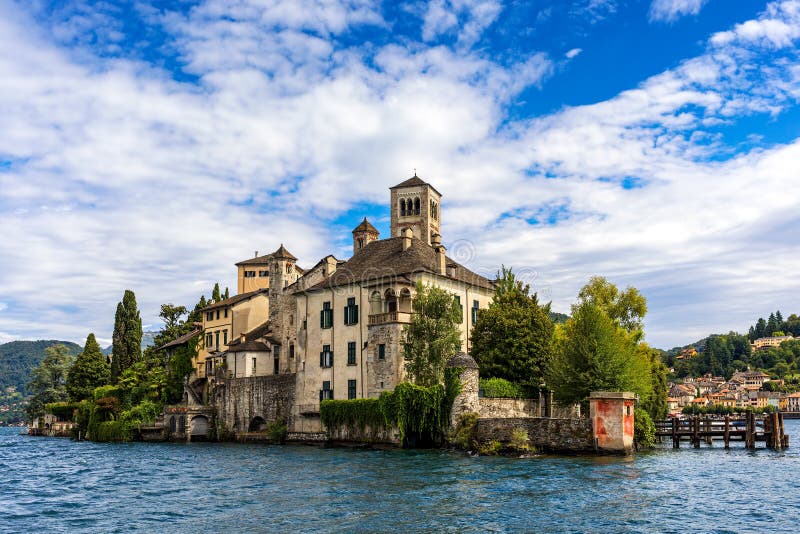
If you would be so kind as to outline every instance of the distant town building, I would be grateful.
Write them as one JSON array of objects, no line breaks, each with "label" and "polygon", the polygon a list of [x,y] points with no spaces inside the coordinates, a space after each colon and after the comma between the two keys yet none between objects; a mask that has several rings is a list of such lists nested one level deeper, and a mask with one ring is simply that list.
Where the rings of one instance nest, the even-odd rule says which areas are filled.
[{"label": "distant town building", "polygon": [[755,351],[770,347],[777,347],[781,345],[784,341],[790,341],[794,339],[794,337],[790,335],[781,336],[765,337],[757,339],[750,344],[754,352]]}]

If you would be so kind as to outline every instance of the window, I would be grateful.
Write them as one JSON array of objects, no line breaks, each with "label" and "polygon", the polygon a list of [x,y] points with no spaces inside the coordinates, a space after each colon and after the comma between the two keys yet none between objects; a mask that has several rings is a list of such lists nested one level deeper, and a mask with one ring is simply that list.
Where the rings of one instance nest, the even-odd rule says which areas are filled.
[{"label": "window", "polygon": [[378,347],[378,359],[381,360],[385,360],[386,350],[385,344],[379,344]]},{"label": "window", "polygon": [[347,306],[344,307],[344,325],[354,325],[358,324],[358,305],[355,304],[356,298],[347,298]]},{"label": "window", "polygon": [[305,330],[307,329],[307,321],[308,320],[304,319],[302,325],[302,329]]},{"label": "window", "polygon": [[286,266],[286,273],[289,274],[291,273],[292,265],[291,263],[287,263]]},{"label": "window", "polygon": [[216,341],[215,345],[217,349],[219,349],[220,343],[220,331],[216,331],[215,334],[215,341]]},{"label": "window", "polygon": [[323,345],[323,349],[320,355],[320,367],[325,368],[329,368],[333,366],[333,353],[330,348],[330,345]]},{"label": "window", "polygon": [[330,386],[330,381],[323,381],[322,385],[322,389],[320,391],[320,401],[333,399],[333,391]]},{"label": "window", "polygon": [[400,215],[402,216],[406,216],[406,203],[405,199],[401,199],[400,202]]},{"label": "window", "polygon": [[463,307],[461,304],[460,296],[454,296],[454,298],[461,312],[462,322],[463,320]]},{"label": "window", "polygon": [[226,345],[228,344],[228,333],[227,329],[223,331],[223,344]]},{"label": "window", "polygon": [[269,271],[267,270],[261,270],[259,271],[258,272],[258,276],[261,277],[269,277]]},{"label": "window", "polygon": [[206,313],[206,320],[208,321],[212,321],[214,317],[213,311],[210,311]]},{"label": "window", "polygon": [[224,311],[224,317],[227,318],[228,316],[228,308],[225,308]]},{"label": "window", "polygon": [[356,342],[348,342],[347,365],[356,365]]},{"label": "window", "polygon": [[348,380],[348,399],[355,399],[356,397],[356,380]]},{"label": "window", "polygon": [[477,322],[479,306],[479,302],[476,300],[473,301],[472,312],[472,323],[473,325]]},{"label": "window", "polygon": [[255,375],[257,370],[257,359],[256,357],[252,357],[252,374]]},{"label": "window", "polygon": [[256,272],[254,271],[245,271],[244,273],[244,277],[247,278],[251,278],[256,276]]},{"label": "window", "polygon": [[320,328],[324,329],[331,328],[333,324],[333,311],[331,308],[331,302],[323,302],[323,308],[320,313]]},{"label": "window", "polygon": [[220,318],[220,311],[218,308],[216,311],[216,319],[219,320]]},{"label": "window", "polygon": [[209,349],[213,346],[213,335],[210,331],[206,336],[206,348],[210,348]]},{"label": "window", "polygon": [[274,357],[273,364],[273,374],[277,375],[278,374],[280,373],[280,362],[279,355],[276,354]]},{"label": "window", "polygon": [[295,348],[293,344],[290,344],[289,349],[289,358],[294,358],[295,354]]}]

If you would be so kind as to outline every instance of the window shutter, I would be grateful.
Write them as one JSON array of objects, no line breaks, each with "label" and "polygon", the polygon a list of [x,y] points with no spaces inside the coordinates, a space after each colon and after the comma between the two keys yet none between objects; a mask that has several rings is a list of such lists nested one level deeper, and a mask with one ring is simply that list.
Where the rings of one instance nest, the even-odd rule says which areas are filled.
[{"label": "window shutter", "polygon": [[346,306],[344,308],[344,324],[347,325],[351,324],[348,309],[350,307]]},{"label": "window shutter", "polygon": [[324,328],[325,326],[324,322],[325,320],[325,310],[321,310],[323,311],[320,311],[320,328]]},{"label": "window shutter", "polygon": [[324,367],[324,352],[320,352],[320,367]]}]

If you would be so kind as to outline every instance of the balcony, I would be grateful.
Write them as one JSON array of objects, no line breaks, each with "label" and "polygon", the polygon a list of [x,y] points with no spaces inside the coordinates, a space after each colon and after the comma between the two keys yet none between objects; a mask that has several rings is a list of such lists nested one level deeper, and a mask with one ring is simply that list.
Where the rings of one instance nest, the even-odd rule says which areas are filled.
[{"label": "balcony", "polygon": [[370,314],[368,317],[368,325],[372,326],[393,323],[409,323],[411,319],[412,314],[408,312],[393,311],[379,314]]}]

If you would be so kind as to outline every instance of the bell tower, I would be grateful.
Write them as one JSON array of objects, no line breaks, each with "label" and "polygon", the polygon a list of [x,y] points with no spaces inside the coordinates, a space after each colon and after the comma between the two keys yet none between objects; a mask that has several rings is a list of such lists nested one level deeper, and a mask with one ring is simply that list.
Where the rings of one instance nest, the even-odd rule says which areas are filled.
[{"label": "bell tower", "polygon": [[391,237],[399,237],[403,229],[410,228],[414,237],[422,240],[430,245],[434,235],[440,234],[441,220],[440,208],[441,202],[441,194],[432,186],[424,181],[416,175],[395,186],[390,188],[391,206]]}]

